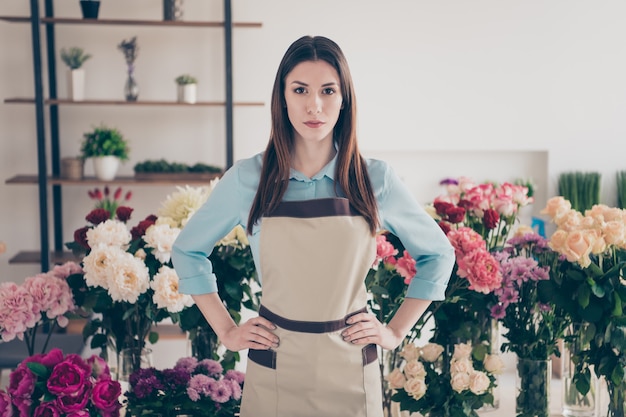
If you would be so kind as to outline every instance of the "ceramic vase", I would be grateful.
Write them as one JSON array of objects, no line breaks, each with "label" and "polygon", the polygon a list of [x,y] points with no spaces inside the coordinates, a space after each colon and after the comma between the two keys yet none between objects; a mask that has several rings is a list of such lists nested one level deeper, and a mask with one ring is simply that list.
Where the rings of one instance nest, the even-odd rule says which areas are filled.
[{"label": "ceramic vase", "polygon": [[94,169],[96,178],[102,181],[110,181],[114,179],[118,170],[120,162],[119,158],[115,156],[102,156],[92,158],[93,164]]}]

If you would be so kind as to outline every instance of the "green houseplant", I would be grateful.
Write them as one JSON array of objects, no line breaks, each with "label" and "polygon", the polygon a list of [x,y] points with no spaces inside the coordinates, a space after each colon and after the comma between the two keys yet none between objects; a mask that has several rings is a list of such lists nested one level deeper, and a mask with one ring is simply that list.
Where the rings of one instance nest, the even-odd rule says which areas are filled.
[{"label": "green houseplant", "polygon": [[197,79],[189,74],[183,74],[174,79],[177,85],[177,98],[178,102],[188,103],[192,104],[196,102],[197,90]]},{"label": "green houseplant", "polygon": [[68,83],[68,98],[75,101],[80,101],[84,100],[85,72],[82,66],[92,55],[85,53],[83,49],[78,47],[71,47],[68,49],[62,48],[60,52],[61,59],[69,68],[67,81]]},{"label": "green houseplant", "polygon": [[120,161],[124,161],[128,160],[130,150],[127,141],[118,129],[109,127],[103,124],[95,127],[91,131],[84,133],[84,138],[81,147],[81,151],[83,159],[90,158],[93,160],[96,177],[104,181],[110,181],[115,177]]}]

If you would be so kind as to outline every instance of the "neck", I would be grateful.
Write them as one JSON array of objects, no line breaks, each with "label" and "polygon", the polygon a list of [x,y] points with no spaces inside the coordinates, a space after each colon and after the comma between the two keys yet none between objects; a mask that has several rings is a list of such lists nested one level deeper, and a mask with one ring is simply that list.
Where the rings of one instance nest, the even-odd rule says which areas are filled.
[{"label": "neck", "polygon": [[292,158],[292,167],[310,178],[319,172],[335,156],[336,152],[333,142],[330,140],[312,144],[300,144],[296,146]]}]

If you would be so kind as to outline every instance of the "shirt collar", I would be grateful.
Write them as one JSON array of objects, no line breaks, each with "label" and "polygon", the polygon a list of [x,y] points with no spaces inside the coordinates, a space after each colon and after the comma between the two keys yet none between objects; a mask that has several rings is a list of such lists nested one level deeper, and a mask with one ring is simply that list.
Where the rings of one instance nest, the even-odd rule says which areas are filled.
[{"label": "shirt collar", "polygon": [[325,176],[329,178],[330,180],[334,180],[336,164],[338,152],[338,148],[335,142],[334,145],[336,152],[334,157],[316,174],[310,179],[300,172],[292,168],[290,170],[290,179],[293,179],[301,181],[318,180]]}]

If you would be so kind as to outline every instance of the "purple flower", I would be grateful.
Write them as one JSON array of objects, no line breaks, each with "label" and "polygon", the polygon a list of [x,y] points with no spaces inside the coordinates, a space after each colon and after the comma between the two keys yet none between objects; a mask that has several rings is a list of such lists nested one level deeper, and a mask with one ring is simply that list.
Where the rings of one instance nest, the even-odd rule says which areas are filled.
[{"label": "purple flower", "polygon": [[501,304],[497,304],[493,306],[492,306],[490,310],[491,312],[491,316],[496,319],[501,319],[505,317],[506,315],[506,308]]},{"label": "purple flower", "polygon": [[186,386],[189,381],[191,376],[189,372],[185,369],[179,368],[172,369],[166,369],[162,371],[163,379],[164,384],[168,390],[176,390],[180,386]]},{"label": "purple flower", "polygon": [[61,417],[62,413],[56,406],[54,402],[44,402],[37,406],[34,412],[34,417]]},{"label": "purple flower", "polygon": [[517,303],[519,299],[519,292],[516,290],[512,288],[505,288],[502,294],[499,298],[499,300],[505,307],[512,303]]},{"label": "purple flower", "polygon": [[439,185],[458,185],[459,181],[453,178],[445,178],[439,182]]},{"label": "purple flower", "polygon": [[544,312],[550,312],[552,309],[552,307],[548,304],[543,303],[539,302],[538,305],[539,311]]},{"label": "purple flower", "polygon": [[158,379],[160,375],[160,371],[156,370],[156,369],[152,367],[150,368],[141,368],[132,373],[129,378],[130,385],[132,386],[136,385],[139,381],[143,379],[147,379],[153,377]]},{"label": "purple flower", "polygon": [[230,382],[225,380],[221,380],[216,382],[215,388],[213,390],[210,394],[210,398],[219,403],[224,403],[230,400],[233,393]]},{"label": "purple flower", "polygon": [[12,407],[11,400],[8,393],[3,390],[0,390],[0,417],[11,417],[12,415]]},{"label": "purple flower", "polygon": [[199,400],[203,396],[205,397],[210,395],[216,388],[217,382],[213,379],[206,375],[199,374],[191,377],[188,385],[187,392],[190,399],[195,402]]},{"label": "purple flower", "polygon": [[223,371],[222,365],[218,362],[214,360],[209,359],[205,359],[200,361],[197,366],[195,371],[196,373],[201,372],[206,374],[210,376],[216,376],[216,377],[221,375]]},{"label": "purple flower", "polygon": [[236,381],[239,385],[242,385],[244,381],[245,375],[245,373],[235,370],[228,370],[225,374],[225,379],[228,379]]},{"label": "purple flower", "polygon": [[242,393],[242,387],[236,380],[228,379],[223,380],[226,382],[230,382],[230,387],[232,391],[232,398],[237,401],[241,399]]},{"label": "purple flower", "polygon": [[160,389],[163,389],[162,383],[153,375],[146,378],[138,380],[133,387],[132,391],[138,399],[143,399],[149,397]]},{"label": "purple flower", "polygon": [[186,358],[181,358],[176,362],[175,369],[177,368],[181,368],[186,370],[190,373],[194,371],[198,363],[198,362],[197,358],[193,357],[184,357]]}]

